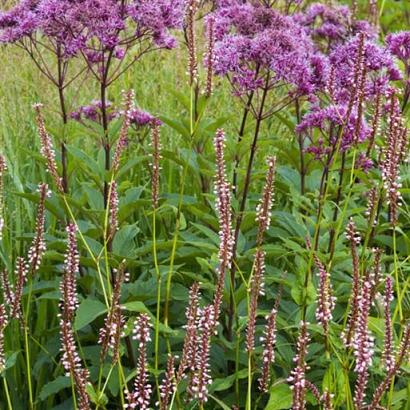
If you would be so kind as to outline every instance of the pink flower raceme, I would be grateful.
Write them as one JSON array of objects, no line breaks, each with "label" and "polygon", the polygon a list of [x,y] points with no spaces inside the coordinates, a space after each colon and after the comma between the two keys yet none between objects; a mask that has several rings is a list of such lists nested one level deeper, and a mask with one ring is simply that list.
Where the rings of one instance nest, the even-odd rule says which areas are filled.
[{"label": "pink flower raceme", "polygon": [[267,392],[269,387],[270,379],[270,368],[275,359],[275,355],[274,350],[276,343],[276,323],[277,311],[276,306],[266,318],[267,322],[263,337],[260,338],[263,343],[264,348],[262,356],[263,357],[262,370],[262,374],[258,381],[259,383],[259,389],[263,392]]},{"label": "pink flower raceme", "polygon": [[74,334],[73,321],[78,304],[76,284],[76,276],[79,270],[79,257],[76,240],[76,228],[74,224],[69,224],[66,229],[68,237],[68,242],[63,276],[60,285],[61,298],[60,305],[60,331],[62,356],[61,361],[66,372],[72,379],[76,389],[78,397],[77,398],[78,406],[80,410],[91,410],[89,397],[87,391],[87,387],[89,374],[87,369],[82,367],[80,357],[77,350]]},{"label": "pink flower raceme", "polygon": [[372,397],[372,400],[369,409],[375,409],[379,408],[379,404],[382,397],[385,391],[389,388],[390,384],[396,375],[399,371],[402,364],[408,359],[410,352],[410,325],[407,324],[402,337],[398,351],[397,356],[395,360],[394,365],[388,372],[384,379],[376,389]]},{"label": "pink flower raceme", "polygon": [[329,327],[329,323],[332,319],[332,313],[335,307],[336,298],[333,296],[333,292],[332,285],[330,279],[330,275],[327,271],[324,266],[316,255],[314,255],[315,264],[318,270],[319,284],[317,305],[316,312],[316,319],[323,327],[325,335],[329,334],[328,333]]},{"label": "pink flower raceme", "polygon": [[4,189],[4,182],[5,174],[7,170],[7,165],[4,156],[0,155],[0,239],[1,241],[3,237],[4,221],[4,210],[5,206]]},{"label": "pink flower raceme", "polygon": [[13,297],[11,306],[10,317],[19,319],[23,320],[22,302],[23,290],[25,284],[27,280],[27,275],[28,271],[26,262],[23,257],[18,257],[16,261],[15,271],[15,275],[16,279],[15,278],[14,292],[9,294],[9,295]]},{"label": "pink flower raceme", "polygon": [[407,154],[408,137],[407,135],[408,131],[405,127],[401,114],[397,97],[393,94],[391,98],[389,113],[389,129],[388,129],[386,145],[383,150],[383,158],[381,162],[381,168],[384,187],[387,192],[387,196],[389,207],[389,211],[390,221],[392,225],[396,225],[398,220],[398,210],[401,203],[402,196],[400,191],[401,185],[400,170],[400,166]]},{"label": "pink flower raceme", "polygon": [[45,233],[44,231],[45,219],[45,201],[47,197],[51,195],[47,184],[43,183],[39,185],[39,192],[40,194],[39,203],[36,220],[36,230],[34,238],[28,252],[28,260],[30,267],[31,273],[35,273],[39,269],[41,262],[46,250],[46,245],[44,237]]},{"label": "pink flower raceme", "polygon": [[304,410],[306,402],[306,393],[307,387],[306,372],[309,368],[306,362],[306,358],[309,340],[309,335],[307,329],[307,322],[301,322],[300,327],[300,332],[298,338],[296,355],[293,359],[296,365],[287,380],[290,384],[293,391],[293,395],[292,410]]},{"label": "pink flower raceme", "polygon": [[353,272],[352,283],[352,289],[349,304],[350,307],[349,316],[346,328],[342,334],[342,339],[347,347],[352,347],[352,339],[356,328],[359,311],[359,301],[361,289],[359,259],[357,247],[361,243],[361,238],[359,234],[356,230],[356,227],[352,218],[351,218],[346,228],[346,238],[349,242],[351,251]]},{"label": "pink flower raceme", "polygon": [[176,376],[177,383],[179,383],[184,376],[187,369],[194,371],[195,367],[195,361],[197,345],[197,324],[199,309],[199,284],[195,281],[189,292],[189,301],[188,306],[186,309],[186,316],[187,322],[184,327],[186,332],[183,346],[182,355]]},{"label": "pink flower raceme", "polygon": [[79,255],[76,238],[77,229],[74,224],[71,223],[67,225],[66,230],[68,237],[67,251],[65,257],[65,263],[63,275],[63,279],[60,284],[60,290],[62,297],[60,304],[60,309],[62,312],[62,316],[65,320],[72,321],[78,306],[78,300],[76,286],[77,288],[77,276],[79,272]]},{"label": "pink flower raceme", "polygon": [[47,170],[50,174],[54,181],[59,192],[64,194],[64,191],[62,179],[59,175],[58,171],[55,157],[55,153],[52,141],[50,136],[47,131],[45,126],[45,122],[41,110],[42,104],[38,103],[33,106],[36,112],[36,117],[37,125],[41,146],[41,153],[46,162],[47,166]]},{"label": "pink flower raceme", "polygon": [[391,277],[387,275],[385,282],[385,288],[383,301],[384,311],[385,330],[384,341],[384,347],[382,355],[382,359],[385,367],[388,372],[392,370],[394,366],[394,357],[393,342],[393,329],[391,315],[391,304],[394,298],[393,293],[393,282]]},{"label": "pink flower raceme", "polygon": [[112,362],[115,363],[119,360],[120,348],[120,339],[123,332],[123,328],[125,323],[125,319],[122,313],[120,302],[121,292],[121,287],[123,283],[128,281],[129,276],[125,271],[124,263],[121,263],[118,269],[114,271],[115,280],[110,309],[104,323],[104,327],[101,328],[99,334],[99,343],[101,346],[101,358],[104,359],[111,348],[112,352]]},{"label": "pink flower raceme", "polygon": [[134,383],[134,392],[125,391],[127,402],[125,408],[145,410],[149,408],[150,400],[152,392],[152,388],[149,382],[147,356],[147,344],[151,341],[150,330],[151,325],[149,316],[145,314],[141,314],[135,322],[133,332],[133,339],[138,340],[138,353],[139,353],[137,365],[137,374]]},{"label": "pink flower raceme", "polygon": [[276,159],[270,156],[267,161],[268,165],[268,170],[266,174],[266,179],[261,198],[256,211],[257,215],[256,220],[258,224],[258,230],[256,242],[257,248],[254,259],[253,270],[253,275],[251,279],[250,294],[250,306],[248,316],[248,324],[247,329],[246,344],[248,352],[254,351],[254,340],[256,321],[256,316],[259,296],[264,294],[265,253],[261,248],[263,243],[264,235],[270,225],[271,217],[271,212],[273,201],[273,188],[274,184]]},{"label": "pink flower raceme", "polygon": [[4,339],[4,333],[8,323],[8,317],[6,309],[4,304],[0,304],[0,373],[4,371],[5,366],[5,362]]},{"label": "pink flower raceme", "polygon": [[212,383],[210,372],[210,365],[209,361],[211,341],[211,337],[214,332],[216,318],[213,305],[208,305],[199,311],[197,323],[198,334],[197,337],[197,347],[195,361],[195,365],[190,388],[191,394],[201,403],[208,401],[208,385]]},{"label": "pink flower raceme", "polygon": [[119,200],[118,195],[117,184],[115,181],[111,181],[109,188],[109,199],[108,203],[109,211],[109,223],[107,229],[108,229],[107,234],[107,239],[112,240],[116,233],[119,228],[118,216]]},{"label": "pink flower raceme", "polygon": [[118,170],[120,165],[121,156],[128,143],[128,136],[129,130],[131,123],[131,113],[134,109],[134,104],[135,94],[134,90],[130,90],[126,92],[123,90],[123,110],[122,114],[123,118],[123,123],[120,130],[113,157],[112,166],[113,171],[114,175]]},{"label": "pink flower raceme", "polygon": [[214,298],[214,313],[216,322],[219,317],[224,287],[224,280],[227,269],[230,269],[234,243],[232,228],[231,192],[231,186],[227,179],[226,172],[226,168],[224,155],[225,145],[225,136],[224,131],[220,129],[217,132],[214,139],[214,144],[216,155],[216,171],[215,184],[216,206],[218,212],[219,226],[219,233],[220,241],[218,257],[219,261],[218,274],[218,280]]},{"label": "pink flower raceme", "polygon": [[215,63],[216,62],[215,55],[215,20],[214,16],[210,16],[207,20],[207,49],[205,54],[204,63],[207,73],[206,85],[205,90],[205,96],[210,97],[213,91],[213,79]]},{"label": "pink flower raceme", "polygon": [[174,357],[170,353],[167,362],[167,367],[165,376],[162,383],[160,387],[160,393],[161,399],[159,404],[160,410],[167,410],[170,400],[172,396],[176,390],[176,383],[175,374]]},{"label": "pink flower raceme", "polygon": [[370,309],[373,302],[372,298],[374,285],[375,272],[371,269],[366,275],[361,286],[361,291],[358,302],[358,321],[353,341],[353,348],[356,361],[355,370],[358,376],[356,383],[354,398],[354,403],[359,410],[364,405],[365,391],[368,381],[368,376],[369,368],[372,362],[373,351],[374,347],[374,338],[369,331],[368,324]]}]

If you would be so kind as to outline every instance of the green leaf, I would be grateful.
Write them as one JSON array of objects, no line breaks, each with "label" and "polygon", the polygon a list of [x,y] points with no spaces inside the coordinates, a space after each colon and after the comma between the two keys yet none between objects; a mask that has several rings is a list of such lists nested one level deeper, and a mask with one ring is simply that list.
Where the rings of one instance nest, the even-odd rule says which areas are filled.
[{"label": "green leaf", "polygon": [[98,300],[87,298],[82,301],[77,311],[75,322],[75,330],[79,330],[85,326],[90,323],[98,317],[106,312],[107,310],[106,306]]},{"label": "green leaf", "polygon": [[248,370],[247,369],[243,369],[238,372],[227,377],[217,379],[213,382],[211,387],[212,391],[223,391],[229,389],[234,383],[236,379],[241,379],[246,378],[248,374]]},{"label": "green leaf", "polygon": [[115,236],[113,243],[113,252],[118,255],[126,257],[129,257],[131,253],[135,250],[136,246],[134,242],[134,239],[140,230],[135,223],[134,225],[129,225],[125,226],[118,231]]},{"label": "green leaf", "polygon": [[274,410],[289,409],[292,405],[292,392],[289,386],[286,384],[281,383],[273,386],[270,390],[270,396],[269,401],[265,409],[266,410]]},{"label": "green leaf", "polygon": [[226,405],[220,400],[212,395],[209,395],[209,397],[213,399],[223,410],[231,410],[230,407],[229,407]]},{"label": "green leaf", "polygon": [[126,310],[133,312],[144,313],[150,314],[150,312],[143,302],[139,301],[133,301],[121,305]]},{"label": "green leaf", "polygon": [[54,380],[44,385],[39,395],[39,399],[43,401],[44,400],[48,398],[48,397],[57,393],[66,388],[70,387],[71,385],[71,381],[70,377],[63,376],[59,376]]},{"label": "green leaf", "polygon": [[16,363],[17,357],[20,352],[21,351],[17,351],[10,354],[6,354],[6,361],[4,369],[5,370],[12,368]]}]

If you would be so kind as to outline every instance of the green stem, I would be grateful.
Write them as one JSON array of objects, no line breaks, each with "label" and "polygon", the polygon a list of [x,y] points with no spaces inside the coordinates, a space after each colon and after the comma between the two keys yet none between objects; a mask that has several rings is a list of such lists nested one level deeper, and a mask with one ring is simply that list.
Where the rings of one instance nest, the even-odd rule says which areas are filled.
[{"label": "green stem", "polygon": [[112,365],[110,369],[105,382],[102,390],[101,391],[97,390],[99,391],[98,402],[95,410],[98,410],[100,406],[100,401],[103,396],[104,392],[106,388],[112,372],[115,366],[116,365]]},{"label": "green stem", "polygon": [[6,396],[8,408],[9,410],[13,410],[12,403],[11,405],[11,400],[10,396],[7,382],[5,373],[3,376],[3,383]]},{"label": "green stem", "polygon": [[101,270],[99,262],[99,259],[96,258],[90,248],[77,223],[73,213],[70,206],[69,205],[65,196],[63,196],[63,200],[68,211],[71,219],[76,226],[77,227],[77,231],[85,247],[96,266],[96,267],[103,293],[105,302],[108,310],[110,306],[109,301],[107,296],[107,292],[104,284],[104,280],[102,276]]},{"label": "green stem", "polygon": [[246,410],[251,410],[251,403],[252,391],[251,393],[252,387],[252,352],[249,352],[248,355],[248,382],[247,397]]},{"label": "green stem", "polygon": [[152,221],[153,249],[152,249],[154,260],[155,271],[157,278],[157,309],[156,314],[155,335],[155,339],[154,343],[155,349],[155,376],[158,399],[159,403],[161,403],[161,397],[160,393],[158,376],[159,360],[159,325],[160,321],[161,299],[161,274],[159,268],[157,251],[156,234],[156,209],[154,206]]},{"label": "green stem", "polygon": [[397,254],[396,232],[396,229],[394,225],[393,227],[393,250],[394,256],[393,254],[394,262],[394,273],[396,285],[396,290],[398,298],[400,301],[400,303],[398,303],[398,309],[400,320],[401,323],[403,320],[403,314],[400,295],[401,295],[399,277],[398,261]]},{"label": "green stem", "polygon": [[28,320],[30,312],[30,305],[32,294],[32,278],[30,278],[28,298],[26,308],[26,313],[24,316],[24,334],[25,344],[26,362],[27,380],[28,384],[29,402],[30,410],[34,409],[33,393],[32,389],[31,372],[30,357],[28,337],[28,326],[29,321]]},{"label": "green stem", "polygon": [[191,85],[190,98],[190,136],[191,136],[189,148],[189,155],[187,160],[184,166],[180,187],[179,197],[178,204],[177,217],[173,240],[169,269],[167,274],[166,283],[166,292],[164,314],[164,322],[165,326],[168,326],[169,312],[169,307],[171,286],[177,245],[181,220],[181,211],[185,186],[186,177],[187,177],[189,163],[191,158],[192,150],[193,138],[197,124],[194,118],[194,89]]}]

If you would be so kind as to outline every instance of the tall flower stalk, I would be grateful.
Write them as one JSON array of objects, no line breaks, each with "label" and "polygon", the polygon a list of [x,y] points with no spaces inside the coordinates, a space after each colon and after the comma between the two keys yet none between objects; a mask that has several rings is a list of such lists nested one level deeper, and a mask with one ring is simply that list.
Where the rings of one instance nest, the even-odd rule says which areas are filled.
[{"label": "tall flower stalk", "polygon": [[87,368],[82,368],[81,359],[77,351],[73,323],[78,304],[76,284],[76,277],[79,271],[79,256],[76,239],[76,228],[74,224],[69,224],[66,229],[68,237],[68,242],[63,275],[60,285],[61,298],[60,307],[60,331],[62,356],[61,361],[65,370],[67,375],[70,376],[77,393],[77,403],[79,410],[91,410],[90,399],[87,392],[87,387],[89,375]]},{"label": "tall flower stalk", "polygon": [[349,301],[349,307],[350,311],[348,315],[348,320],[346,328],[341,336],[347,348],[352,346],[352,340],[357,324],[359,312],[359,301],[361,285],[359,259],[357,247],[361,240],[360,236],[357,232],[353,219],[350,219],[346,229],[346,237],[349,242],[351,251],[353,271],[351,295]]},{"label": "tall flower stalk", "polygon": [[151,341],[150,332],[151,323],[148,315],[142,313],[135,322],[133,332],[133,338],[138,341],[138,350],[137,373],[134,382],[134,387],[133,392],[125,391],[127,402],[125,408],[145,410],[149,408],[150,401],[152,392],[152,388],[149,382],[148,369],[147,348],[147,344]]},{"label": "tall flower stalk", "polygon": [[104,360],[110,348],[112,352],[112,361],[114,365],[120,358],[120,339],[123,332],[123,328],[125,324],[125,319],[123,315],[120,302],[121,294],[121,288],[123,283],[128,280],[129,275],[125,271],[124,263],[121,263],[119,267],[115,272],[115,281],[112,295],[112,299],[110,309],[106,318],[105,317],[104,326],[100,329],[99,336],[99,343],[101,346],[101,360]]},{"label": "tall flower stalk", "polygon": [[220,315],[226,272],[231,266],[232,255],[234,244],[234,240],[232,232],[231,193],[231,186],[227,179],[225,159],[225,133],[221,128],[217,132],[214,138],[214,145],[216,156],[216,169],[215,184],[216,208],[218,212],[219,228],[219,248],[218,257],[219,265],[217,271],[217,281],[213,304],[214,310],[215,321],[217,321]]},{"label": "tall flower stalk", "polygon": [[405,360],[408,360],[408,356],[410,352],[410,325],[407,325],[404,331],[404,333],[399,346],[398,353],[395,360],[394,365],[388,372],[384,379],[379,385],[376,389],[372,397],[371,402],[369,406],[369,410],[377,410],[379,407],[380,400],[394,378],[399,371],[401,366]]},{"label": "tall flower stalk", "polygon": [[5,207],[4,186],[4,182],[5,176],[7,169],[7,165],[5,159],[3,155],[0,155],[0,239],[1,241],[3,237],[3,233],[5,222],[4,215]]},{"label": "tall flower stalk", "polygon": [[329,328],[329,324],[332,319],[332,313],[335,307],[336,298],[333,295],[333,291],[329,273],[327,271],[317,255],[314,255],[314,261],[316,266],[318,270],[319,284],[316,313],[315,313],[317,321],[322,325],[326,339],[328,336]]},{"label": "tall flower stalk", "polygon": [[291,388],[293,392],[292,410],[304,410],[306,405],[306,393],[307,389],[306,372],[310,367],[306,364],[306,358],[309,340],[306,322],[301,322],[300,326],[300,330],[297,343],[297,350],[296,355],[293,359],[296,365],[288,378],[288,382],[291,384]]},{"label": "tall flower stalk", "polygon": [[33,239],[32,243],[28,252],[28,262],[30,266],[30,271],[33,275],[39,268],[42,260],[46,250],[45,235],[45,203],[46,199],[51,193],[48,188],[47,184],[43,183],[39,185],[39,202],[36,220],[36,226],[35,235]]},{"label": "tall flower stalk", "polygon": [[5,330],[7,326],[8,322],[8,317],[5,305],[4,304],[0,304],[0,373],[2,373],[5,368],[6,359],[5,358],[5,348],[4,344],[5,334]]},{"label": "tall flower stalk", "polygon": [[208,387],[212,382],[210,371],[210,367],[209,358],[210,354],[211,338],[214,332],[216,318],[214,312],[214,305],[208,305],[199,311],[197,323],[198,332],[197,339],[197,347],[195,359],[195,362],[191,386],[191,391],[194,398],[198,399],[201,406],[208,400]]},{"label": "tall flower stalk", "polygon": [[374,350],[374,338],[370,333],[368,325],[370,310],[373,300],[372,301],[373,288],[375,284],[374,279],[374,271],[371,269],[366,275],[361,286],[361,291],[358,302],[358,311],[357,324],[354,337],[352,341],[353,345],[355,360],[356,358],[355,370],[357,377],[354,397],[353,399],[356,409],[360,410],[364,404],[365,393],[368,382],[369,374],[369,368],[372,363],[372,358]]},{"label": "tall flower stalk", "polygon": [[253,271],[250,281],[250,305],[248,315],[248,322],[246,343],[248,352],[251,353],[254,349],[254,340],[256,317],[256,312],[258,304],[259,295],[264,295],[264,287],[265,253],[262,249],[264,235],[270,225],[271,217],[271,212],[273,201],[273,191],[275,172],[275,157],[269,157],[267,161],[268,167],[265,183],[260,201],[257,207],[257,214],[256,221],[258,224],[258,229],[256,241],[257,250],[254,259]]},{"label": "tall flower stalk", "polygon": [[276,320],[278,311],[276,306],[266,318],[267,322],[264,333],[264,336],[260,338],[263,343],[262,366],[262,374],[258,381],[259,383],[259,388],[261,392],[267,393],[271,378],[270,373],[270,369],[272,364],[275,360],[275,354],[274,349],[276,345]]},{"label": "tall flower stalk", "polygon": [[189,291],[189,301],[186,310],[186,316],[185,335],[182,354],[176,376],[177,383],[179,383],[185,375],[186,370],[194,371],[194,367],[197,345],[197,325],[199,310],[199,299],[200,295],[199,290],[199,284],[195,281]]},{"label": "tall flower stalk", "polygon": [[252,374],[252,355],[254,351],[256,320],[259,296],[264,296],[265,253],[262,248],[265,233],[270,226],[271,218],[271,211],[273,203],[273,194],[276,160],[274,156],[267,159],[268,168],[261,198],[257,208],[257,214],[256,221],[258,224],[258,229],[256,241],[256,250],[250,281],[250,295],[248,309],[248,321],[246,339],[246,348],[248,352],[248,394],[247,405],[250,410],[251,396]]},{"label": "tall flower stalk", "polygon": [[64,193],[63,183],[62,179],[59,174],[55,157],[55,153],[53,145],[51,138],[46,129],[43,115],[41,110],[43,105],[37,102],[34,107],[36,114],[37,127],[41,145],[41,153],[43,157],[46,162],[47,170],[51,176],[57,188],[60,193]]},{"label": "tall flower stalk", "polygon": [[393,292],[393,282],[391,277],[387,275],[385,282],[385,287],[383,300],[384,314],[385,331],[384,336],[384,346],[382,356],[382,360],[385,367],[388,372],[392,370],[394,366],[393,333],[393,328],[391,316],[391,304],[394,299]]}]

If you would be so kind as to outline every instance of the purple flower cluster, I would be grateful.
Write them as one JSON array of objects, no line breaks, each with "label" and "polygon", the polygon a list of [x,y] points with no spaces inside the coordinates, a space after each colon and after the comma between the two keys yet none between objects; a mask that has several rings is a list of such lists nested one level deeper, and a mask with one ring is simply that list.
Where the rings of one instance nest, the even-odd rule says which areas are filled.
[{"label": "purple flower cluster", "polygon": [[404,31],[387,35],[385,40],[388,48],[390,52],[404,63],[405,63],[408,68],[410,61],[410,31]]},{"label": "purple flower cluster", "polygon": [[[363,48],[363,63],[366,73],[366,80],[364,86],[365,99],[368,100],[375,96],[378,90],[385,94],[389,92],[390,88],[389,81],[394,81],[401,78],[401,74],[396,65],[393,58],[388,49],[377,44],[376,41],[365,37]],[[342,103],[347,103],[351,95],[351,90],[355,83],[354,73],[358,63],[357,59],[351,57],[358,55],[361,43],[362,32],[345,43],[335,48],[333,52],[329,55],[330,63],[335,71],[334,82],[333,86],[337,91],[334,97],[337,102]]]},{"label": "purple flower cluster", "polygon": [[[131,41],[138,39],[142,40],[151,37],[157,46],[171,48],[175,45],[175,41],[168,30],[181,27],[183,15],[183,0],[158,0],[154,2],[149,0],[139,1],[129,0],[121,2],[114,0],[24,0],[16,7],[0,15],[0,42],[13,42],[30,37],[38,33],[54,39],[64,50],[65,55],[70,56],[83,52],[88,53],[91,61],[93,51],[98,54],[94,45],[96,40],[106,49],[117,52],[117,58],[122,58],[121,50],[126,49]],[[123,37],[123,33],[129,34]]]},{"label": "purple flower cluster", "polygon": [[151,114],[138,108],[134,108],[130,111],[129,115],[130,121],[134,126],[139,127],[150,125],[153,125],[156,121],[160,121],[158,120]]},{"label": "purple flower cluster", "polygon": [[[353,144],[356,139],[356,126],[358,119],[357,112],[351,112],[347,120],[348,108],[344,105],[330,105],[324,108],[316,108],[304,116],[303,120],[296,128],[297,132],[307,136],[311,143],[306,149],[306,151],[312,153],[316,159],[321,159],[332,152],[332,147],[336,146],[339,136],[337,131],[341,126],[342,132],[340,150],[345,151]],[[361,124],[357,138],[359,142],[364,142],[371,132],[362,116],[360,120]],[[319,133],[319,137],[315,136]]]},{"label": "purple flower cluster", "polygon": [[[364,31],[352,37],[347,36],[344,40],[340,41],[331,48],[325,60],[325,70],[328,74],[325,89],[327,96],[313,101],[312,107],[302,119],[296,129],[298,133],[310,141],[305,150],[313,154],[316,159],[321,159],[334,153],[340,141],[340,151],[344,152],[354,145],[369,140],[368,151],[359,153],[355,166],[366,171],[373,167],[373,163],[369,158],[379,126],[382,99],[389,96],[392,91],[391,82],[401,78],[401,74],[396,65],[393,57],[387,48],[380,46],[373,37]],[[374,114],[369,125],[368,120],[369,111],[373,108]],[[326,10],[327,6],[313,5],[314,9]],[[326,101],[325,106],[321,103]]]},{"label": "purple flower cluster", "polygon": [[[102,111],[101,113],[102,106],[102,102],[98,100],[94,100],[88,105],[82,106],[78,108],[78,110],[71,112],[71,118],[79,122],[83,122],[86,120],[102,124]],[[119,112],[115,109],[111,101],[105,101],[105,108],[107,111],[107,117],[108,121],[112,121],[114,119],[119,117]]]},{"label": "purple flower cluster", "polygon": [[327,51],[336,45],[342,43],[353,34],[358,32],[363,31],[370,35],[374,35],[376,30],[366,21],[354,20],[352,13],[348,6],[317,3],[313,3],[303,12],[298,13],[294,16],[297,22],[305,27],[307,34],[311,36],[319,44]]},{"label": "purple flower cluster", "polygon": [[272,8],[257,4],[229,2],[225,7],[220,7],[215,14],[215,74],[226,75],[230,77],[236,93],[241,94],[248,91],[260,88],[272,88],[285,84],[292,85],[298,94],[308,94],[313,92],[322,81],[320,76],[325,74],[320,70],[316,69],[321,62],[320,56],[316,54],[313,43],[306,34],[304,28],[291,17],[283,15]]}]

